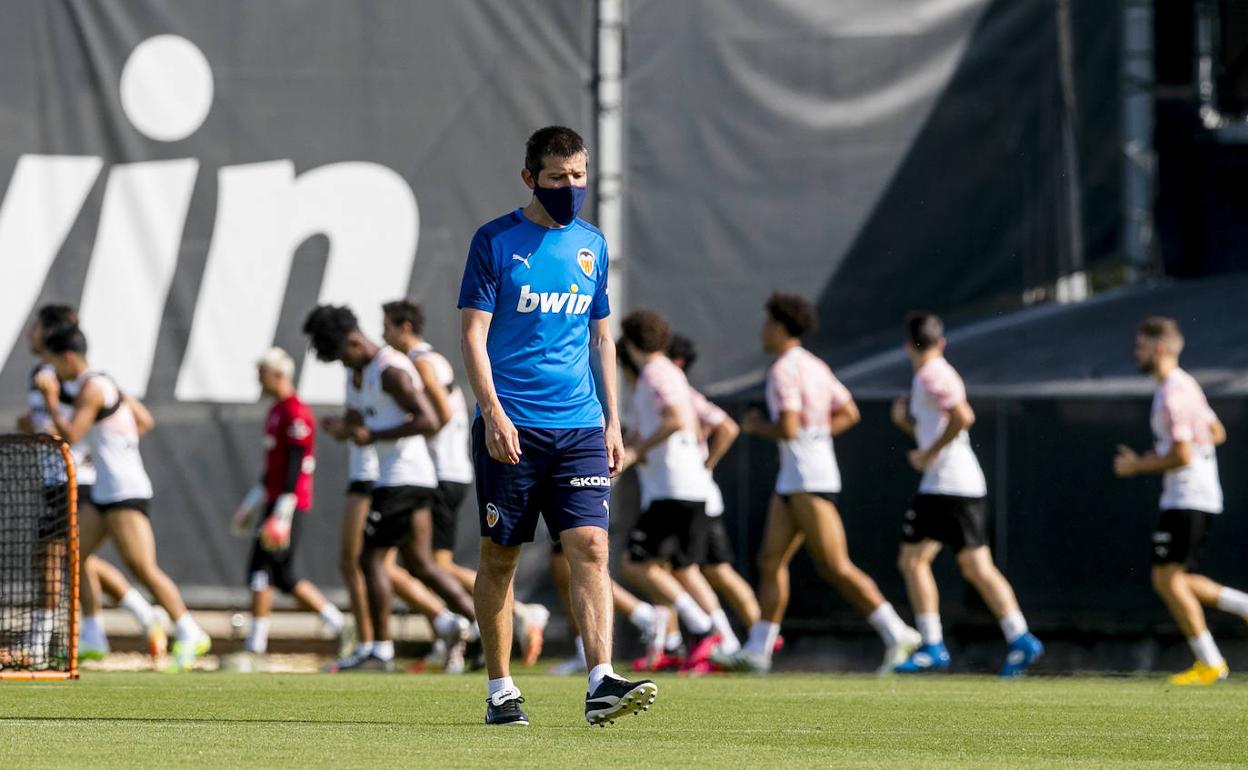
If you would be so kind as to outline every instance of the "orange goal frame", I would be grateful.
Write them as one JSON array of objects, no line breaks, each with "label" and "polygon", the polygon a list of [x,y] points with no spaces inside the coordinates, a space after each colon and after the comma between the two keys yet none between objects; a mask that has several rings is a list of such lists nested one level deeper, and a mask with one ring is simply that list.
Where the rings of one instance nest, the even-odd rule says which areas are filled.
[{"label": "orange goal frame", "polygon": [[[68,495],[68,543],[69,579],[68,636],[69,650],[67,671],[0,671],[0,681],[36,681],[79,680],[78,657],[79,594],[80,584],[80,545],[79,541],[76,469],[69,445],[58,436],[40,437],[57,446],[65,463]],[[23,436],[28,439],[33,437]]]}]

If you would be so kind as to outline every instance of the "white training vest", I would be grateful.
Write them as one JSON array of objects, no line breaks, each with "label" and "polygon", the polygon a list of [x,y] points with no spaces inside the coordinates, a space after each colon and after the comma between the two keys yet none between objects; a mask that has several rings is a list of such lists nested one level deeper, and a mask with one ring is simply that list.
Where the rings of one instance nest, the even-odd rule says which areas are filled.
[{"label": "white training vest", "polygon": [[[373,431],[387,430],[405,424],[411,416],[382,389],[382,373],[388,369],[395,368],[407,374],[416,390],[424,389],[420,378],[409,358],[391,347],[387,346],[381,348],[371,361],[365,366],[360,390],[360,408],[365,427]],[[415,486],[433,489],[437,487],[437,476],[424,436],[413,435],[395,440],[378,441],[374,443],[378,459],[378,476],[375,486],[382,487]]]},{"label": "white training vest", "polygon": [[[36,430],[44,433],[56,434],[56,428],[47,410],[47,404],[42,394],[35,385],[37,377],[46,371],[55,377],[55,369],[49,363],[41,363],[33,369],[30,376],[27,401],[33,423]],[[71,455],[74,463],[76,483],[80,487],[94,484],[96,476],[95,470],[83,441],[71,446]],[[56,485],[66,483],[67,479],[63,471],[58,463],[45,471],[44,485]],[[63,396],[60,406],[61,418],[67,420],[73,415],[73,404],[67,401],[69,396]]]},{"label": "white training vest", "polygon": [[[348,481],[376,482],[379,474],[378,459],[376,447],[372,445],[360,447],[348,438],[347,444],[348,450]],[[347,409],[363,414],[361,406],[361,389],[354,384],[354,372],[350,369],[346,369],[345,405]]]},{"label": "white training vest", "polygon": [[435,351],[429,343],[423,342],[408,353],[413,362],[420,360],[428,361],[432,365],[438,382],[448,391],[448,399],[451,410],[451,418],[438,432],[427,441],[439,482],[471,483],[475,477],[470,451],[470,424],[464,392],[455,384],[453,367],[446,357]]},{"label": "white training vest", "polygon": [[75,381],[62,384],[62,394],[75,401],[87,382],[92,379],[103,394],[103,403],[95,422],[82,442],[91,456],[96,470],[96,477],[91,494],[93,502],[106,504],[127,500],[150,500],[153,492],[139,449],[139,436],[134,414],[125,402],[119,389],[112,379],[103,373],[89,370],[82,373]]}]

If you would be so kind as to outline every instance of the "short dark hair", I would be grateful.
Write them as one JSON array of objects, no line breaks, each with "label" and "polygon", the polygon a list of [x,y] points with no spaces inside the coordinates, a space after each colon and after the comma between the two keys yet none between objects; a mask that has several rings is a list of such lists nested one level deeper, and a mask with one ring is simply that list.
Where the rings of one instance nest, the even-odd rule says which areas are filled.
[{"label": "short dark hair", "polygon": [[406,299],[384,303],[382,307],[385,315],[393,324],[400,325],[405,322],[410,324],[413,332],[417,335],[423,334],[424,316],[422,308],[418,304]]},{"label": "short dark hair", "polygon": [[1181,352],[1184,345],[1184,338],[1177,321],[1168,317],[1154,316],[1145,319],[1139,326],[1137,330],[1138,334],[1152,341],[1166,343],[1172,353],[1177,355]]},{"label": "short dark hair", "polygon": [[766,303],[766,309],[771,319],[781,324],[791,336],[800,338],[818,328],[818,317],[813,303],[802,295],[774,292]]},{"label": "short dark hair", "polygon": [[639,309],[628,314],[621,322],[623,338],[645,353],[666,352],[671,341],[671,332],[670,325],[664,317],[653,310]]},{"label": "short dark hair", "polygon": [[88,348],[87,341],[81,329],[75,324],[62,324],[45,337],[44,344],[47,351],[52,354],[60,354],[71,352],[86,356]]},{"label": "short dark hair", "polygon": [[302,328],[303,333],[309,337],[310,345],[319,360],[329,362],[340,360],[347,336],[358,329],[358,321],[354,313],[347,306],[320,305],[313,309],[307,317]]},{"label": "short dark hair", "polygon": [[694,342],[689,338],[680,334],[673,334],[667,352],[668,357],[674,361],[682,361],[682,368],[687,372],[698,358],[698,354]]},{"label": "short dark hair", "polygon": [[73,306],[65,304],[45,304],[38,309],[36,317],[45,332],[66,325],[76,325],[78,321],[78,314]]},{"label": "short dark hair", "polygon": [[621,369],[630,373],[634,376],[639,376],[639,370],[628,354],[624,347],[625,337],[621,336],[617,341],[616,346],[616,352],[617,362]]},{"label": "short dark hair", "polygon": [[943,323],[937,315],[924,311],[911,311],[906,317],[907,340],[918,350],[925,350],[937,344],[944,337],[944,328]]},{"label": "short dark hair", "polygon": [[543,168],[546,157],[569,158],[588,151],[582,138],[578,133],[567,127],[555,125],[542,128],[534,132],[526,141],[525,166],[536,180]]}]

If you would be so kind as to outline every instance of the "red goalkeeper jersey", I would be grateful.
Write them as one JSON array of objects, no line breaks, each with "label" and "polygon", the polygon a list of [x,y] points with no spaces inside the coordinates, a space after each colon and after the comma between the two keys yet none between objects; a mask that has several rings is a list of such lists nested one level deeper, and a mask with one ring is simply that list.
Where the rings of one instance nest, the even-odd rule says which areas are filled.
[{"label": "red goalkeeper jersey", "polygon": [[294,394],[272,405],[266,420],[266,463],[264,479],[267,503],[273,503],[281,494],[293,492],[296,496],[296,508],[301,511],[308,510],[312,504],[312,476],[315,466],[314,451],[315,419],[309,407]]}]

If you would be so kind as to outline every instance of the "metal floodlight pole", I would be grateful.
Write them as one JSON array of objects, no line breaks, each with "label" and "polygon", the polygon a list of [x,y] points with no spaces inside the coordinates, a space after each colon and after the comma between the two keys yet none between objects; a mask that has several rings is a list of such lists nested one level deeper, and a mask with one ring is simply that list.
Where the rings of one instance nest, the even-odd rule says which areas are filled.
[{"label": "metal floodlight pole", "polygon": [[1123,129],[1123,183],[1121,245],[1126,261],[1128,283],[1138,283],[1153,274],[1154,226],[1153,208],[1155,163],[1153,138],[1154,80],[1153,0],[1126,0],[1123,5],[1123,42],[1120,67],[1121,79],[1121,117]]},{"label": "metal floodlight pole", "polygon": [[596,113],[597,145],[593,150],[596,160],[597,224],[607,238],[610,250],[609,286],[613,311],[611,318],[614,333],[618,333],[618,318],[627,306],[626,289],[627,243],[625,239],[623,204],[624,172],[624,126],[623,119],[625,0],[598,0],[596,64]]}]

